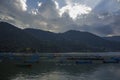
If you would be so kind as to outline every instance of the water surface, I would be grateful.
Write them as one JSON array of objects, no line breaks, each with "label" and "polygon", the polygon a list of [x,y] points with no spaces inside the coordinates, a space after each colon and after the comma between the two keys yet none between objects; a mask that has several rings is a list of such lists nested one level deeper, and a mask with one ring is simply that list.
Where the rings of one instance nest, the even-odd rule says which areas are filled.
[{"label": "water surface", "polygon": [[5,64],[7,63],[0,63],[0,80],[120,80],[120,64],[89,64],[73,65],[56,65],[52,63],[48,62],[41,62],[37,64],[35,64],[31,67],[19,67],[9,63]]}]

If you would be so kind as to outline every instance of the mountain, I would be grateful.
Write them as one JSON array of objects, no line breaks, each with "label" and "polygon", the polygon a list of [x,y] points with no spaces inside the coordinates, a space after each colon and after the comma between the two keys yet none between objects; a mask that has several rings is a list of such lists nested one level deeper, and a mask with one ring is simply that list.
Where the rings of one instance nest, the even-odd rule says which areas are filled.
[{"label": "mountain", "polygon": [[99,47],[103,47],[103,45],[107,43],[107,41],[93,34],[87,32],[83,32],[71,30],[69,31],[68,31],[60,35],[64,38],[67,39],[68,39],[72,41],[76,42],[80,43],[79,42],[92,46]]},{"label": "mountain", "polygon": [[[36,36],[36,38],[41,40],[41,39],[50,41],[52,44],[57,44],[57,46],[62,46],[62,44],[64,48],[66,44],[67,45],[70,45],[75,48],[75,46],[76,46],[83,50],[83,51],[86,50],[91,51],[89,50],[96,51],[94,50],[102,51],[106,50],[107,51],[114,51],[119,50],[119,47],[120,43],[115,42],[106,40],[100,37],[93,34],[87,32],[83,32],[72,30],[62,33],[55,33],[43,31],[36,29],[32,29],[28,28],[30,29],[25,29],[25,31],[34,36]],[[68,48],[71,47],[69,46],[68,47]]]},{"label": "mountain", "polygon": [[57,36],[57,34],[47,31],[45,31],[38,29],[26,28],[28,29],[24,29],[24,31],[31,35],[40,40],[49,41],[55,40],[55,39]]},{"label": "mountain", "polygon": [[110,51],[118,51],[120,50],[119,45],[120,47],[120,43],[118,42],[110,41],[102,38],[93,34],[86,32],[84,32],[72,30],[62,33],[53,33],[48,31],[44,31],[42,30],[29,28],[25,29],[22,29],[18,28],[15,26],[5,22],[0,22],[0,52],[37,52],[35,51],[40,52],[87,52]]},{"label": "mountain", "polygon": [[104,39],[112,41],[120,42],[120,36],[114,36],[110,37],[103,37]]},{"label": "mountain", "polygon": [[15,52],[19,51],[17,52],[31,51],[35,51],[36,49],[41,51],[45,49],[46,47],[50,47],[43,44],[47,43],[46,42],[36,39],[35,37],[27,33],[23,30],[16,27],[8,23],[4,22],[0,22],[0,51],[3,52]]},{"label": "mountain", "polygon": [[[0,22],[0,52],[36,52],[34,51],[43,52],[73,52],[71,51],[75,52],[82,51],[86,49],[89,50],[89,49],[92,50],[92,49],[84,45],[78,44],[72,44],[72,43],[70,44],[69,42],[59,41],[61,43],[57,43],[55,39],[54,41],[55,37],[57,40],[57,37],[55,33],[53,33],[45,31],[39,30],[34,30],[34,28],[32,33],[36,34],[37,35],[33,35],[29,33],[28,32],[28,31],[18,28],[15,26],[11,24],[4,22]],[[39,38],[36,36],[40,36]]]},{"label": "mountain", "polygon": [[[99,49],[93,48],[87,45],[82,43],[78,43],[70,41],[67,39],[65,39],[61,34],[63,33],[59,34],[61,33],[57,34],[59,33],[54,33],[47,31],[43,31],[38,29],[34,29],[28,28],[29,29],[25,29],[23,30],[33,36],[36,36],[34,37],[40,40],[43,40],[49,43],[50,43],[55,46],[56,49],[54,49],[58,52],[78,52],[83,51],[81,52],[86,51],[95,51]],[[100,48],[99,51],[101,51]]]}]

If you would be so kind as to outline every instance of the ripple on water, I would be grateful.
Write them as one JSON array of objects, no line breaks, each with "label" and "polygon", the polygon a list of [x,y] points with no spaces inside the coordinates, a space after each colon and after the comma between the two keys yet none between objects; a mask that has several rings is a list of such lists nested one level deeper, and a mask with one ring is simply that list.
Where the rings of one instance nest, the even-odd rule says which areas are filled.
[{"label": "ripple on water", "polygon": [[[77,70],[76,71],[72,71],[72,69],[73,68],[69,68],[73,66],[69,66],[69,67],[64,69],[64,67],[60,68],[56,68],[54,71],[52,68],[51,72],[49,69],[48,71],[50,72],[43,72],[35,74],[30,74],[30,75],[22,73],[16,74],[16,76],[12,77],[12,79],[10,80],[120,80],[120,67],[119,65],[115,65],[114,64],[110,65],[103,65],[96,67],[92,65],[90,65],[94,67],[93,68],[89,67],[86,67],[92,69],[88,71],[88,69],[84,69],[83,71],[79,70],[83,68],[79,67],[72,67],[77,69],[73,69],[73,70]],[[71,69],[71,73],[70,70],[66,70],[69,69]],[[78,73],[75,73],[76,72]]]}]

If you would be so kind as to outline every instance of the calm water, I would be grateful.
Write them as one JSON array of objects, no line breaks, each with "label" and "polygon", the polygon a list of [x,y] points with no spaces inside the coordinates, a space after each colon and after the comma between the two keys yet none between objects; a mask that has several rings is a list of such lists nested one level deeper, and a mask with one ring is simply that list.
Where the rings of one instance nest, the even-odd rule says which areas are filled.
[{"label": "calm water", "polygon": [[120,80],[120,64],[88,64],[74,65],[68,66],[70,65],[56,65],[52,63],[46,62],[41,62],[38,64],[36,64],[29,68],[27,67],[19,67],[12,64],[8,64],[0,63],[0,80]]}]

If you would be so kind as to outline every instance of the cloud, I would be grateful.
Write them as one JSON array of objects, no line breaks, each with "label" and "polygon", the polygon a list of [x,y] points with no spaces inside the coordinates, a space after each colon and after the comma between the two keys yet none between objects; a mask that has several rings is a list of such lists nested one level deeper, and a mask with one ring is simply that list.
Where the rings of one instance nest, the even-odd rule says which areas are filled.
[{"label": "cloud", "polygon": [[38,2],[38,7],[41,7],[42,3],[40,2]]},{"label": "cloud", "polygon": [[1,6],[0,7],[4,8],[7,7],[9,7],[7,8],[11,10],[14,9],[22,11],[27,11],[27,3],[26,5],[27,0],[8,0],[10,1],[6,0],[1,0],[1,4],[0,2]]},{"label": "cloud", "polygon": [[112,13],[117,11],[120,10],[120,3],[116,0],[108,0],[110,1],[105,0],[101,0],[99,4],[97,5],[96,6],[93,10],[95,13],[104,13],[105,12]]},{"label": "cloud", "polygon": [[27,1],[25,0],[1,0],[0,5],[0,18],[2,21],[6,21],[13,24],[17,26],[23,26],[24,25],[24,21],[21,20],[24,20],[25,17],[24,16],[28,14],[26,14],[27,10],[27,6],[28,8],[27,3]]},{"label": "cloud", "polygon": [[85,5],[78,4],[76,3],[72,4],[68,3],[71,5],[67,5],[61,8],[60,10],[60,14],[62,17],[62,14],[66,12],[67,13],[68,13],[71,18],[75,19],[80,15],[85,14],[89,14],[90,13],[92,9],[89,7]]},{"label": "cloud", "polygon": [[27,0],[13,0],[12,3],[14,1],[14,6],[18,9],[24,11],[28,10],[27,9],[27,5],[26,2]]},{"label": "cloud", "polygon": [[119,20],[120,14],[120,2],[117,0],[76,0],[1,0],[0,5],[0,20],[9,22],[21,28],[35,28],[49,31],[56,32],[65,32],[65,31],[73,29],[73,30],[77,30],[90,32],[98,35],[101,36],[116,35],[120,35],[120,26],[119,28],[120,22],[119,24],[120,18]]},{"label": "cloud", "polygon": [[68,13],[69,15],[72,19],[76,19],[79,15],[88,14],[91,12],[92,8],[84,4],[79,3],[77,0],[65,0],[66,5],[64,5],[64,6],[60,8],[60,10],[59,14],[62,16],[63,13]]},{"label": "cloud", "polygon": [[59,16],[57,9],[57,6],[58,8],[57,2],[56,2],[52,0],[47,0],[44,2],[42,2],[41,6],[38,8],[39,14],[43,16],[45,18],[49,19],[58,18]]}]

